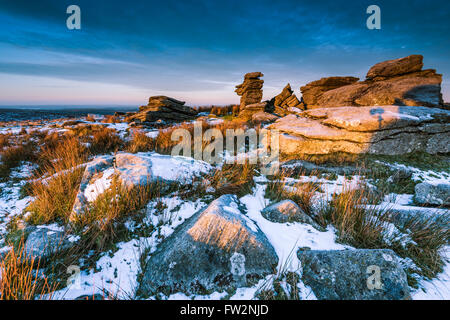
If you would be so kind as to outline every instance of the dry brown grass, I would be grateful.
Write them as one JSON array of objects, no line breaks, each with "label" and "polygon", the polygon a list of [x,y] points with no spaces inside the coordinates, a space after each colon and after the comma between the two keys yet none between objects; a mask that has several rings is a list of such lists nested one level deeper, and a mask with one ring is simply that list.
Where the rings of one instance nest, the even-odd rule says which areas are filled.
[{"label": "dry brown grass", "polygon": [[0,150],[10,145],[10,141],[12,134],[8,134],[10,133],[6,134],[0,134]]},{"label": "dry brown grass", "polygon": [[132,137],[130,141],[128,143],[126,148],[127,150],[128,151],[132,153],[143,152],[151,151],[155,149],[156,141],[156,139],[148,137],[145,133],[139,130],[133,130],[132,133]]},{"label": "dry brown grass", "polygon": [[[169,153],[175,145],[179,144],[180,141],[172,141],[172,134],[178,129],[183,129],[190,133],[191,141],[191,149],[193,150],[195,137],[194,132],[194,123],[182,123],[181,125],[168,128],[160,130],[158,137],[156,139],[155,148],[157,152],[164,153]],[[217,124],[211,124],[205,121],[199,121],[201,125],[202,137],[206,130],[212,129],[216,129],[220,131],[224,139],[225,144],[227,130],[249,129],[245,121],[242,121],[238,119],[232,120],[234,121],[226,120]],[[202,150],[206,149],[205,148],[210,142],[202,140]]]},{"label": "dry brown grass", "polygon": [[117,117],[113,115],[105,115],[103,120],[101,121],[104,123],[119,123],[121,122],[119,117]]},{"label": "dry brown grass", "polygon": [[49,285],[48,278],[40,276],[40,262],[33,257],[28,256],[24,248],[23,239],[16,248],[12,247],[0,263],[0,300],[32,300],[37,298],[41,299],[46,298],[51,299],[51,294],[57,287]]},{"label": "dry brown grass", "polygon": [[85,117],[85,120],[90,122],[94,122],[96,121],[93,115],[89,114]]},{"label": "dry brown grass", "polygon": [[[288,178],[299,180],[303,177],[308,177],[303,171],[298,172],[294,177],[287,170],[280,170],[277,174],[271,177],[272,181],[268,183],[266,190],[266,197],[274,201],[280,201],[285,199],[289,199],[295,202],[306,214],[313,216],[313,212],[312,207],[315,194],[320,191],[320,187],[318,184],[311,182],[305,182],[297,181],[293,183],[288,182]],[[316,172],[312,172],[309,176],[315,176]]]},{"label": "dry brown grass", "polygon": [[80,184],[84,169],[81,165],[87,160],[87,154],[85,148],[80,144],[76,138],[65,138],[56,148],[52,149],[48,148],[43,150],[42,157],[43,164],[40,169],[36,174],[35,179],[29,187],[30,193],[34,200],[27,209],[31,214],[28,219],[28,223],[39,224],[51,222],[57,220],[67,222],[71,210]]},{"label": "dry brown grass", "polygon": [[241,196],[252,192],[252,189],[255,185],[254,178],[257,174],[257,165],[246,162],[243,164],[224,164],[221,168],[216,170],[212,175],[208,177],[212,187],[215,189],[215,194],[218,196],[225,194],[234,194]]},{"label": "dry brown grass", "polygon": [[388,207],[372,206],[366,206],[379,200],[379,195],[374,194],[367,188],[362,186],[358,189],[345,188],[341,194],[335,195],[322,214],[323,221],[331,223],[336,228],[340,241],[358,248],[376,249],[381,248],[390,248],[403,258],[408,257],[419,267],[420,271],[413,271],[429,278],[435,277],[441,271],[444,264],[444,258],[441,251],[450,241],[450,215],[440,215],[430,219],[425,219],[419,216],[412,216],[406,219],[398,228],[412,240],[405,245],[391,237],[389,221],[395,221],[393,214]]},{"label": "dry brown grass", "polygon": [[72,220],[73,226],[77,229],[82,230],[86,248],[94,248],[101,251],[107,247],[124,231],[123,224],[124,219],[139,214],[142,209],[147,205],[150,200],[159,198],[166,187],[162,182],[149,183],[144,186],[137,186],[131,189],[123,185],[117,178],[113,178],[110,188],[102,194],[81,213]]},{"label": "dry brown grass", "polygon": [[364,185],[360,185],[359,188],[352,188],[348,185],[344,185],[341,193],[333,195],[332,199],[321,213],[321,221],[328,221],[336,228],[338,235],[340,241],[351,245],[358,248],[382,248],[386,246],[383,235],[387,227],[387,223],[391,214],[386,208],[370,207],[366,206],[377,202],[373,198],[377,196],[369,189]]},{"label": "dry brown grass", "polygon": [[414,242],[405,247],[398,245],[392,249],[397,252],[403,257],[410,257],[421,270],[421,274],[428,278],[432,278],[442,271],[445,262],[441,251],[449,244],[450,236],[450,215],[439,215],[429,219],[425,219],[413,216],[406,221],[403,227],[404,230],[409,230],[411,238]]},{"label": "dry brown grass", "polygon": [[7,147],[0,152],[1,157],[0,161],[0,178],[8,178],[10,174],[12,169],[19,166],[22,161],[33,161],[35,158],[35,145],[31,142],[25,144],[15,145]]},{"label": "dry brown grass", "polygon": [[117,152],[121,148],[124,146],[124,142],[117,133],[116,130],[105,127],[99,130],[94,132],[92,139],[90,142],[90,152],[94,154],[101,154],[113,152]]}]

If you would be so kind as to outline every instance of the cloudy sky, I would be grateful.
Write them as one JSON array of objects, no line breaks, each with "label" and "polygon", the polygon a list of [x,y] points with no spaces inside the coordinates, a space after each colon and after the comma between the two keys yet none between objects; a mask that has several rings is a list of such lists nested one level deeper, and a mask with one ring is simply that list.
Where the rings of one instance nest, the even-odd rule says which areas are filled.
[{"label": "cloudy sky", "polygon": [[[276,94],[289,82],[298,95],[300,86],[325,76],[350,75],[363,78],[370,66],[378,62],[414,54],[424,54],[425,68],[434,68],[443,75],[444,100],[450,101],[450,1],[413,1],[349,0],[305,1],[188,0],[142,1],[85,0],[0,0],[0,105],[80,104],[131,105],[144,104],[149,96],[163,94],[184,100],[193,105],[238,103],[239,98],[233,91],[246,72],[259,71],[265,73],[264,98],[270,98]],[[81,30],[68,30],[66,26],[66,9],[71,3],[81,7]],[[375,3],[381,8],[381,30],[367,30],[366,25],[366,8]]]}]

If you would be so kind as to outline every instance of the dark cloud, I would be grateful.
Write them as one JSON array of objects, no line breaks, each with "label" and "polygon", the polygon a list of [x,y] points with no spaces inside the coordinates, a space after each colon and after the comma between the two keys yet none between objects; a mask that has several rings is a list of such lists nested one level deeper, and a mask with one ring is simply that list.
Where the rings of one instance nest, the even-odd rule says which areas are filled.
[{"label": "dark cloud", "polygon": [[[38,1],[20,0],[10,1],[0,0],[0,16],[3,25],[0,31],[0,45],[8,49],[8,54],[0,52],[0,72],[54,77],[87,81],[96,81],[170,90],[206,90],[213,83],[236,81],[247,71],[260,70],[271,76],[274,86],[281,86],[283,82],[307,81],[334,74],[363,75],[370,65],[379,61],[417,53],[424,54],[426,67],[433,67],[445,75],[450,73],[448,54],[450,46],[450,1],[375,1],[382,9],[382,30],[367,30],[365,9],[374,1],[344,1],[340,0],[318,1],[234,1],[213,1],[209,0],[187,1],[172,0],[168,1],[44,0]],[[66,7],[78,3],[82,12],[82,31],[68,31],[65,25]],[[71,60],[72,55],[104,59],[104,63],[94,64],[79,59]],[[67,56],[67,61],[56,64],[52,52]],[[9,54],[15,50],[17,54]],[[211,81],[206,83],[202,79]]]}]

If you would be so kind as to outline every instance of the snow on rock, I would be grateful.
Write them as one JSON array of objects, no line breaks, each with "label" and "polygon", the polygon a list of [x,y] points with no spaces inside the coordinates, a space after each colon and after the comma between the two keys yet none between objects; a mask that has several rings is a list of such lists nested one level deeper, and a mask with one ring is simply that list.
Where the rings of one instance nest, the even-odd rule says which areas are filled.
[{"label": "snow on rock", "polygon": [[330,228],[324,232],[320,232],[311,225],[297,222],[293,223],[275,223],[268,220],[262,216],[261,211],[269,204],[269,200],[264,198],[265,186],[257,184],[254,194],[245,196],[239,199],[247,208],[247,216],[256,223],[266,236],[274,248],[279,258],[278,271],[282,270],[295,272],[299,270],[301,266],[296,255],[298,248],[304,247],[308,247],[314,250],[341,250],[352,247],[336,243],[336,239],[335,232]]},{"label": "snow on rock", "polygon": [[238,286],[248,278],[259,279],[272,272],[278,261],[276,254],[264,235],[239,209],[240,204],[235,195],[223,195],[214,201],[204,210],[197,213],[179,228],[169,237],[164,240],[158,248],[149,258],[146,265],[143,280],[140,285],[142,293],[153,294],[162,289],[166,292],[175,293],[179,291],[189,294],[198,294],[204,290],[221,291]]},{"label": "snow on rock", "polygon": [[175,182],[182,184],[186,184],[191,182],[194,176],[198,176],[209,172],[213,169],[208,163],[190,158],[178,156],[163,155],[152,152],[140,153],[134,154],[121,152],[113,156],[99,156],[87,164],[73,208],[72,213],[72,220],[77,215],[81,213],[88,203],[94,201],[100,194],[109,189],[112,180],[116,175],[122,183],[129,188],[139,185],[145,185],[160,180],[170,183]]},{"label": "snow on rock", "polygon": [[445,183],[434,184],[426,182],[422,182],[415,186],[415,199],[417,203],[428,205],[426,204],[437,205],[439,206],[442,205],[447,207],[450,206],[450,183],[447,182]]},{"label": "snow on rock", "polygon": [[[197,176],[201,174],[206,174],[212,170],[212,166],[204,161],[191,159],[193,158],[178,156],[162,155],[155,153],[151,153],[152,172],[154,176],[161,178],[168,181],[179,181],[183,183],[189,183],[193,176]],[[139,156],[142,153],[138,153]]]},{"label": "snow on rock", "polygon": [[[97,262],[95,269],[83,270],[73,278],[74,282],[68,283],[67,287],[59,290],[53,294],[52,299],[66,299],[71,300],[84,295],[90,295],[99,294],[105,297],[106,292],[119,299],[136,299],[135,292],[138,286],[137,278],[139,273],[141,272],[140,261],[141,254],[146,250],[154,252],[163,239],[172,234],[177,227],[203,207],[206,204],[199,200],[194,202],[184,201],[176,197],[165,197],[159,200],[166,206],[162,211],[155,208],[157,207],[156,201],[148,204],[147,214],[148,218],[141,222],[146,225],[159,226],[149,237],[141,237],[130,241],[117,244],[118,250],[112,254],[106,251]],[[130,231],[135,227],[128,224]],[[161,221],[161,217],[166,217],[162,220]]]}]

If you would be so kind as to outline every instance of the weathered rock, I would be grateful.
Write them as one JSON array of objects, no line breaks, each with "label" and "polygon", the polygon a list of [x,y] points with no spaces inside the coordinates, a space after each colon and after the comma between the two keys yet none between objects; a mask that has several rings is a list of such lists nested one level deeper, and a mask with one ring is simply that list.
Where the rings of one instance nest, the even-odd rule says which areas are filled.
[{"label": "weathered rock", "polygon": [[301,112],[304,107],[303,105],[296,96],[293,92],[289,83],[283,88],[281,93],[273,98],[269,101],[267,109],[268,111],[276,113],[277,115],[284,116],[291,113],[295,113],[296,111]]},{"label": "weathered rock", "polygon": [[291,176],[300,174],[305,175],[317,174],[317,172],[322,173],[327,173],[339,175],[358,175],[365,174],[371,171],[367,169],[354,166],[346,166],[342,165],[338,166],[323,165],[319,165],[314,163],[298,159],[294,159],[285,162],[281,164],[281,169],[286,172]]},{"label": "weathered rock", "polygon": [[264,80],[258,78],[265,76],[260,72],[253,72],[251,73],[247,73],[244,77],[244,82],[241,84],[236,86],[235,92],[241,97],[240,104],[240,109],[242,112],[247,105],[256,104],[260,103],[263,95],[262,87],[263,87]]},{"label": "weathered rock", "polygon": [[399,183],[406,180],[410,180],[411,179],[413,174],[411,170],[400,168],[391,175],[387,180],[388,182],[393,183]]},{"label": "weathered rock", "polygon": [[178,184],[190,183],[193,176],[211,171],[211,166],[205,162],[183,157],[173,157],[169,155],[162,155],[151,152],[134,154],[121,152],[113,156],[101,156],[97,157],[86,165],[85,171],[77,194],[70,219],[75,219],[77,215],[82,214],[88,202],[92,201],[97,197],[89,195],[89,191],[99,195],[109,188],[110,182],[114,177],[126,187],[130,189],[139,185],[144,186],[159,181],[163,182],[160,187],[175,182]]},{"label": "weathered rock", "polygon": [[244,77],[244,79],[259,79],[259,78],[264,76],[263,73],[259,72],[249,72],[251,73],[247,73]]},{"label": "weathered rock", "polygon": [[299,222],[309,224],[317,229],[321,230],[317,223],[302,210],[296,203],[291,200],[283,200],[267,207],[262,210],[261,213],[265,218],[273,222],[285,223],[288,222]]},{"label": "weathered rock", "polygon": [[348,76],[346,77],[332,77],[322,78],[319,80],[313,81],[302,87],[300,89],[302,93],[302,98],[307,107],[313,106],[318,104],[318,99],[322,93],[357,82],[360,79],[358,78]]},{"label": "weathered rock", "polygon": [[325,92],[321,96],[317,98],[317,105],[321,107],[354,106],[387,105],[391,104],[413,106],[422,106],[437,107],[442,103],[441,90],[442,75],[436,74],[435,70],[425,70],[396,77],[381,81],[372,81],[360,82]]},{"label": "weathered rock", "polygon": [[443,105],[441,90],[442,75],[438,74],[433,69],[421,70],[423,64],[421,55],[415,55],[404,58],[382,62],[372,67],[368,72],[366,81],[356,82],[358,78],[348,77],[339,77],[323,78],[320,80],[312,82],[301,88],[303,99],[308,109],[327,107],[352,106],[397,105],[439,107]]},{"label": "weathered rock", "polygon": [[50,226],[39,226],[33,229],[27,237],[24,248],[27,257],[32,257],[36,259],[45,259],[58,252],[62,251],[67,250],[73,246],[74,244],[66,234],[65,232],[58,229],[53,228]]},{"label": "weathered rock", "polygon": [[442,208],[419,207],[413,206],[403,206],[397,205],[389,208],[390,214],[388,219],[396,226],[399,226],[400,228],[407,229],[411,227],[411,221],[416,222],[420,222],[430,224],[442,225],[448,228],[450,224],[450,210]]},{"label": "weathered rock", "polygon": [[269,123],[273,122],[279,118],[278,116],[262,111],[258,111],[257,113],[253,114],[251,120],[255,123]]},{"label": "weathered rock", "polygon": [[241,110],[238,115],[239,118],[245,121],[249,121],[252,120],[253,116],[260,113],[265,112],[266,106],[267,106],[267,102],[261,102],[263,103],[258,103],[247,105],[242,109]]},{"label": "weathered rock", "polygon": [[76,215],[82,211],[86,204],[87,200],[84,192],[90,183],[92,179],[96,173],[101,172],[113,165],[114,157],[109,155],[105,156],[98,156],[95,158],[85,166],[85,170],[80,184],[79,190],[75,199],[74,204],[72,209],[72,213]]},{"label": "weathered rock", "polygon": [[305,111],[299,116],[289,115],[276,121],[268,129],[278,129],[280,133],[280,150],[282,154],[294,156],[299,155],[310,155],[329,154],[335,152],[341,152],[357,154],[364,153],[391,155],[405,154],[416,151],[426,152],[432,154],[450,152],[450,111],[436,108],[400,106],[368,106],[366,107],[347,107],[314,109]]},{"label": "weathered rock", "polygon": [[192,119],[196,117],[197,113],[193,108],[183,105],[186,103],[166,96],[154,96],[149,98],[149,102],[147,106],[141,106],[138,113],[127,116],[125,120],[130,123],[139,121],[140,122],[146,122],[167,121],[171,122],[176,121],[182,121]]},{"label": "weathered rock", "polygon": [[443,206],[450,207],[450,184],[443,183],[439,184],[433,184],[425,182],[421,182],[415,186],[415,201],[421,204],[432,205]]},{"label": "weathered rock", "polygon": [[194,294],[224,290],[243,285],[272,273],[278,262],[278,258],[273,248],[258,227],[245,215],[239,209],[240,205],[235,196],[225,195],[214,201],[204,210],[197,213],[182,225],[169,237],[162,242],[156,251],[148,259],[140,289],[143,294],[153,294],[158,291],[168,294],[180,291],[189,294]]},{"label": "weathered rock", "polygon": [[383,79],[387,78],[401,75],[418,71],[422,70],[423,64],[423,55],[410,55],[410,56],[393,60],[390,60],[379,63],[370,68],[366,76],[367,79]]},{"label": "weathered rock", "polygon": [[[297,255],[302,264],[303,271],[302,278],[303,282],[311,288],[318,299],[323,300],[405,300],[410,299],[410,294],[406,274],[400,265],[397,257],[392,250],[384,249],[357,249],[353,250],[338,250],[322,251],[318,250],[302,251],[298,251]],[[379,272],[379,282],[376,281]]]}]

